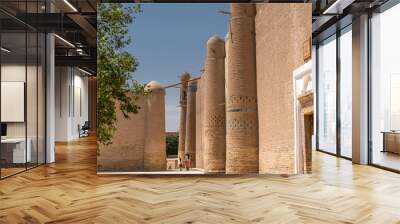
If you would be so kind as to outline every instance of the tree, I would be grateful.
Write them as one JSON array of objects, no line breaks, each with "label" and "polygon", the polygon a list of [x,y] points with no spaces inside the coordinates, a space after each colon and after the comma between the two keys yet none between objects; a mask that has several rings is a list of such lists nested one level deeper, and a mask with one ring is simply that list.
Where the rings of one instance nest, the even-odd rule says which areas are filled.
[{"label": "tree", "polygon": [[178,155],[178,150],[179,136],[177,135],[167,135],[166,138],[166,152],[167,156],[172,155]]},{"label": "tree", "polygon": [[[132,6],[125,6],[120,3],[104,3],[99,5],[98,9],[97,28],[97,83],[98,87],[97,92],[97,139],[98,143],[105,145],[111,144],[114,133],[116,129],[115,124],[117,120],[116,115],[119,109],[127,119],[130,113],[138,113],[139,107],[136,102],[137,96],[144,92],[144,87],[132,78],[134,72],[138,65],[136,58],[128,52],[123,49],[131,43],[131,39],[128,35],[128,25],[132,23],[134,19],[134,14],[140,13],[140,9],[138,5]],[[116,102],[119,102],[119,108],[116,107]]]}]

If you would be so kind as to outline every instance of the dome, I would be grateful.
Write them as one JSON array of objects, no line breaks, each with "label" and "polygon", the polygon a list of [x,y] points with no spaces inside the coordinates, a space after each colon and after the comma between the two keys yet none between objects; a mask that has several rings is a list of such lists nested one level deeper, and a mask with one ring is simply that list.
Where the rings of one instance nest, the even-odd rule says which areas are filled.
[{"label": "dome", "polygon": [[220,37],[216,35],[213,36],[208,39],[207,44],[207,57],[212,58],[224,58],[225,56],[225,41]]},{"label": "dome", "polygon": [[145,85],[145,89],[146,91],[157,92],[162,92],[166,91],[164,89],[159,82],[155,81],[153,81],[149,82],[149,83]]},{"label": "dome", "polygon": [[189,73],[185,72],[181,74],[180,79],[182,81],[186,81],[190,79],[190,77]]},{"label": "dome", "polygon": [[217,35],[213,35],[215,36],[210,37],[207,42],[207,45],[216,45],[223,44],[224,42],[224,40],[220,37]]}]

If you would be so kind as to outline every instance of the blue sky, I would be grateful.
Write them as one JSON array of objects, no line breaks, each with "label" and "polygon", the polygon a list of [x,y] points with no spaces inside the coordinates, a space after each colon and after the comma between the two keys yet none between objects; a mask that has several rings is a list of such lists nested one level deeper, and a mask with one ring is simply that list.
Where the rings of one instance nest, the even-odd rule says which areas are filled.
[{"label": "blue sky", "polygon": [[[126,49],[137,58],[139,62],[139,66],[137,70],[134,74],[134,78],[140,82],[145,83],[155,79],[163,85],[175,83],[179,82],[179,76],[183,71],[187,71],[193,76],[198,76],[202,67],[203,69],[206,52],[206,43],[209,37],[214,35],[218,35],[224,38],[228,29],[228,16],[217,12],[220,10],[229,11],[229,4],[212,4],[142,4],[142,13],[136,15],[136,19],[129,29],[129,33],[133,39],[132,44]],[[179,121],[179,88],[168,88],[166,94],[166,131],[178,131]]]}]

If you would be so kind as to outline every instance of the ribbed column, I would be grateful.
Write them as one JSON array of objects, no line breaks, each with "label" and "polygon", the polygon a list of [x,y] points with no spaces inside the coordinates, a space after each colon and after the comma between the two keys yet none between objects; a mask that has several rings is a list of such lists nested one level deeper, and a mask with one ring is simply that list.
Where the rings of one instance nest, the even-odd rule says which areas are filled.
[{"label": "ribbed column", "polygon": [[196,103],[196,167],[199,168],[203,169],[204,167],[203,163],[204,157],[203,153],[204,155],[203,149],[204,147],[202,135],[203,135],[203,126],[202,122],[203,112],[203,86],[202,84],[204,75],[203,73],[201,77],[197,82]]},{"label": "ribbed column", "polygon": [[157,81],[152,81],[145,86],[146,90],[150,91],[150,94],[145,97],[145,105],[146,109],[145,122],[145,134],[144,163],[144,171],[157,171],[166,170],[166,157],[165,114],[165,90]]},{"label": "ribbed column", "polygon": [[225,111],[225,44],[224,40],[217,36],[212,36],[207,43],[207,51],[206,64],[204,76],[202,83],[202,87],[204,88],[204,126],[204,167],[207,172],[225,172],[226,154],[226,134]]},{"label": "ribbed column", "polygon": [[190,81],[187,88],[187,103],[186,124],[185,149],[185,154],[190,154],[191,164],[192,167],[196,167],[196,97],[197,85],[197,81]]},{"label": "ribbed column", "polygon": [[258,172],[259,157],[258,154],[258,123],[257,112],[256,77],[255,44],[255,6],[252,4],[237,4],[233,3],[231,6],[231,11],[230,30],[228,68],[226,117],[227,116],[226,172],[229,174],[244,173],[254,173]]},{"label": "ribbed column", "polygon": [[186,127],[186,120],[187,100],[187,85],[189,84],[186,82],[190,79],[190,75],[186,72],[185,72],[181,75],[180,79],[181,83],[180,94],[180,109],[181,107],[180,114],[180,118],[179,135],[178,156],[179,157],[183,163],[185,151],[185,147]]}]

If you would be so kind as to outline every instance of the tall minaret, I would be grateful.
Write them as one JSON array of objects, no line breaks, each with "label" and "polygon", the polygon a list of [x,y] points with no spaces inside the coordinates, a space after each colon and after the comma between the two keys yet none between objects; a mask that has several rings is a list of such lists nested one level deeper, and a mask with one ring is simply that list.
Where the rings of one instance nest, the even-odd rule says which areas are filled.
[{"label": "tall minaret", "polygon": [[189,154],[191,161],[191,165],[192,167],[196,167],[196,99],[197,85],[197,81],[195,80],[196,81],[191,81],[188,83],[187,92],[187,98],[186,119],[186,127],[185,148],[185,154]]},{"label": "tall minaret", "polygon": [[255,14],[256,12],[254,4],[239,4],[231,3],[230,33],[228,47],[229,56],[227,64],[228,66],[226,116],[227,127],[226,150],[226,173],[230,174],[245,173],[258,173],[259,169],[258,134],[257,95],[256,77],[255,24]]},{"label": "tall minaret", "polygon": [[200,79],[197,80],[196,104],[196,168],[204,169],[204,155],[203,130],[203,112],[204,108],[203,103],[203,88],[202,83],[204,76],[204,69],[202,69]]},{"label": "tall minaret", "polygon": [[186,72],[185,72],[181,75],[180,79],[181,83],[180,94],[180,109],[181,107],[180,116],[179,139],[178,152],[178,158],[182,158],[181,159],[183,163],[185,151],[185,147],[186,127],[186,120],[187,100],[187,90],[188,80],[190,79],[190,75]]},{"label": "tall minaret", "polygon": [[161,171],[166,170],[166,144],[165,140],[166,136],[165,131],[165,90],[157,81],[152,81],[144,87],[151,93],[145,97],[144,104],[146,113],[145,116],[145,137],[144,160],[144,171]]},{"label": "tall minaret", "polygon": [[207,51],[205,71],[202,82],[204,106],[204,122],[203,120],[204,128],[204,138],[203,142],[204,146],[204,168],[206,172],[225,172],[226,156],[226,134],[225,111],[225,43],[223,39],[217,36],[212,36],[207,43]]}]

